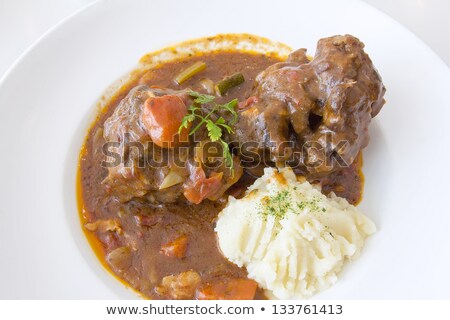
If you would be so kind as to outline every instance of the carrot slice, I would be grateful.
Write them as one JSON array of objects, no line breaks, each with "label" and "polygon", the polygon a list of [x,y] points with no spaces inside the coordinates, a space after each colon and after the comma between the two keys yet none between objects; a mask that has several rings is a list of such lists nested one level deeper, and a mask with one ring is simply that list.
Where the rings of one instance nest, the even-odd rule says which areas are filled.
[{"label": "carrot slice", "polygon": [[188,238],[186,235],[182,235],[174,240],[170,242],[169,242],[161,247],[161,253],[169,257],[183,258],[186,254],[188,242]]},{"label": "carrot slice", "polygon": [[181,124],[183,117],[187,114],[187,110],[186,106],[181,98],[175,95],[164,95],[166,96],[152,97],[146,99],[141,118],[144,127],[154,143],[159,146],[165,148],[176,147],[180,142],[184,142],[188,141],[188,136],[190,127],[183,129],[179,135],[178,130]]},{"label": "carrot slice", "polygon": [[226,281],[220,281],[210,284],[205,285],[197,289],[196,294],[196,298],[199,300],[249,300],[253,299],[256,293],[257,288],[257,284],[255,281],[248,279],[230,279]]}]

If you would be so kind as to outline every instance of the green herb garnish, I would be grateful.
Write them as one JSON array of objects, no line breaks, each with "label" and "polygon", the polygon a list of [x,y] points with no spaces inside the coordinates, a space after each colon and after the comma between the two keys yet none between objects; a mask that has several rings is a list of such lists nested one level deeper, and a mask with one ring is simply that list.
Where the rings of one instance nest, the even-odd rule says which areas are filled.
[{"label": "green herb garnish", "polygon": [[[263,198],[259,207],[258,213],[266,219],[268,216],[272,216],[280,220],[284,219],[289,211],[297,215],[302,214],[306,210],[312,213],[326,213],[326,208],[321,205],[321,201],[319,197],[314,197],[311,199],[298,202],[292,201],[292,196],[289,189],[288,190],[278,191],[276,194]],[[296,187],[290,190],[296,190]]]},{"label": "green herb garnish", "polygon": [[291,208],[291,193],[287,190],[283,190],[285,191],[280,191],[275,194],[264,199],[263,200],[261,209],[259,213],[263,216],[266,217],[270,215],[281,220],[285,217],[287,213]]},{"label": "green herb garnish", "polygon": [[[230,168],[232,177],[234,175],[233,160],[231,152],[228,143],[222,139],[223,134],[223,130],[225,130],[229,133],[233,133],[232,126],[238,121],[238,115],[235,108],[238,103],[236,98],[225,104],[218,104],[214,102],[215,98],[214,96],[203,94],[193,91],[188,94],[194,98],[193,103],[188,109],[188,113],[183,119],[178,131],[180,133],[183,128],[188,128],[189,124],[193,122],[197,118],[201,121],[190,131],[189,135],[193,135],[197,130],[203,126],[205,126],[208,132],[209,139],[213,142],[218,142],[222,145],[223,153],[223,157],[225,161],[225,165]],[[228,123],[221,115],[217,120],[212,121],[211,116],[222,110],[225,110],[231,114],[234,118]],[[202,114],[200,105],[211,104],[211,110],[205,115]]]},{"label": "green herb garnish", "polygon": [[296,203],[297,209],[300,209],[298,210],[302,211],[306,209],[310,211],[311,212],[315,212],[317,213],[324,212],[322,213],[326,212],[326,208],[320,206],[321,201],[320,198],[316,197],[313,197],[313,199],[299,202]]}]

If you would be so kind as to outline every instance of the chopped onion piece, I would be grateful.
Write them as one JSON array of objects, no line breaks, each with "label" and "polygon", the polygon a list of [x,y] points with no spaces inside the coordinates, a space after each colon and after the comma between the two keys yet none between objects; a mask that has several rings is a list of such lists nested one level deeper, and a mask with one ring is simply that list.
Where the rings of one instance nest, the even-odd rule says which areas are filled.
[{"label": "chopped onion piece", "polygon": [[205,78],[200,81],[200,84],[204,90],[206,90],[207,93],[211,95],[215,94],[214,82],[210,79],[209,78]]},{"label": "chopped onion piece", "polygon": [[163,189],[171,187],[178,184],[182,183],[184,180],[183,176],[182,176],[173,170],[170,170],[170,171],[168,174],[164,179],[159,187],[160,190]]},{"label": "chopped onion piece", "polygon": [[129,247],[123,246],[125,247],[119,247],[108,253],[106,257],[107,262],[115,269],[119,271],[123,271],[127,269],[131,266],[132,253]]}]

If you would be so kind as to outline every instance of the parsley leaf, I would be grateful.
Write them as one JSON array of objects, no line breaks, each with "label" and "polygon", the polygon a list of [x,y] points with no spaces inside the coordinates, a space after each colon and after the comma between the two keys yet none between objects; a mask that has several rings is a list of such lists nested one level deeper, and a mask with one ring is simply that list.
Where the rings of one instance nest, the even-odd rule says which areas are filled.
[{"label": "parsley leaf", "polygon": [[233,116],[233,119],[231,123],[229,124],[233,125],[237,122],[238,118],[238,115],[236,111],[235,110],[236,105],[238,104],[238,100],[236,99],[234,99],[229,102],[220,106],[220,107],[225,109],[229,111]]},{"label": "parsley leaf", "polygon": [[231,175],[234,176],[233,159],[232,155],[230,151],[228,143],[222,140],[220,140],[223,150],[223,154],[225,161],[226,166],[230,168],[231,168]]},{"label": "parsley leaf", "polygon": [[195,115],[193,114],[189,114],[185,116],[184,116],[182,120],[182,122],[178,130],[179,135],[180,134],[183,128],[188,128],[189,124],[190,123],[194,121],[195,117]]},{"label": "parsley leaf", "polygon": [[190,91],[189,94],[190,96],[195,98],[194,101],[195,102],[199,104],[206,104],[212,102],[215,98],[215,97],[211,95],[203,94],[193,91]]},{"label": "parsley leaf", "polygon": [[219,141],[217,140],[221,139],[222,134],[222,130],[221,129],[217,124],[212,121],[208,119],[207,121],[206,119],[206,126],[208,130],[208,135],[209,137],[212,142]]},{"label": "parsley leaf", "polygon": [[188,110],[192,112],[199,110],[201,109],[193,104],[189,106]]},{"label": "parsley leaf", "polygon": [[228,133],[232,133],[233,132],[232,128],[228,125],[226,123],[225,119],[222,117],[221,117],[214,123],[217,125],[225,129]]},{"label": "parsley leaf", "polygon": [[[234,99],[222,105],[214,102],[215,98],[214,96],[199,93],[191,90],[188,95],[194,98],[194,103],[188,109],[188,113],[183,119],[178,131],[180,133],[183,128],[188,128],[190,123],[194,121],[197,117],[200,121],[195,128],[191,129],[189,135],[193,135],[204,123],[208,132],[208,136],[212,142],[218,142],[221,144],[223,151],[223,156],[226,166],[230,168],[232,177],[234,175],[233,160],[233,156],[230,150],[228,143],[222,139],[223,129],[229,133],[233,133],[232,126],[238,121],[238,114],[235,109],[236,105],[238,104],[238,100]],[[221,115],[216,121],[211,120],[210,116],[221,109],[223,109],[230,113],[233,117],[233,118],[228,125],[227,122]],[[203,115],[201,111],[201,105],[209,104],[212,103],[212,108],[207,115]]]}]

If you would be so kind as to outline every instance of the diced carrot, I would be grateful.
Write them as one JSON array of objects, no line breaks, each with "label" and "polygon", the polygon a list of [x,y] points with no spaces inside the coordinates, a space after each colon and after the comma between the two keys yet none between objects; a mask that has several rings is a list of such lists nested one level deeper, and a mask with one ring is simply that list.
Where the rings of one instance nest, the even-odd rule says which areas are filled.
[{"label": "diced carrot", "polygon": [[161,247],[161,253],[169,257],[183,258],[186,254],[188,242],[188,238],[186,235],[182,235],[174,240],[169,242]]},{"label": "diced carrot", "polygon": [[187,200],[195,204],[199,204],[205,199],[219,191],[222,186],[222,181],[223,173],[217,173],[215,172],[211,173],[210,177],[206,179],[205,171],[201,168],[195,168],[195,171],[191,174],[190,179],[186,185],[184,192],[184,196],[185,196]]},{"label": "diced carrot", "polygon": [[205,285],[197,289],[196,296],[197,300],[252,300],[256,293],[257,288],[257,284],[255,281],[248,279],[231,279],[227,281],[220,281],[210,284]]},{"label": "diced carrot", "polygon": [[191,127],[185,128],[178,135],[178,130],[182,122],[183,117],[187,114],[187,108],[181,98],[175,95],[164,95],[166,96],[151,97],[146,100],[144,106],[141,120],[147,132],[155,144],[163,148],[174,147],[180,143],[188,141],[188,134]]}]

